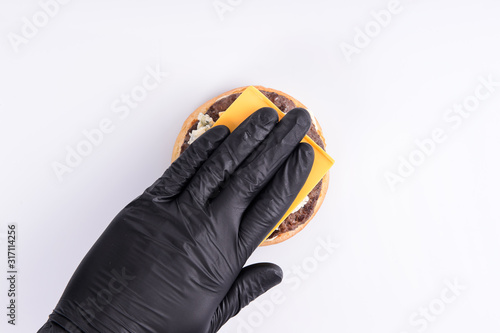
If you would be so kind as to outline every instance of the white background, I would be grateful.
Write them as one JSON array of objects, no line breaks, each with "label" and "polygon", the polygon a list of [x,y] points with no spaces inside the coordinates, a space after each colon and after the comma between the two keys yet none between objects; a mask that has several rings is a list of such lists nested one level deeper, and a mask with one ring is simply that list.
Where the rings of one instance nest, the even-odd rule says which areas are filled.
[{"label": "white background", "polygon": [[[0,292],[1,332],[35,332],[46,320],[79,262],[117,212],[150,185],[169,164],[172,146],[184,119],[199,105],[222,92],[242,85],[259,84],[286,91],[313,110],[325,131],[328,152],[335,158],[328,195],[317,217],[304,231],[284,244],[258,249],[249,261],[275,261],[287,272],[288,281],[275,288],[286,302],[270,306],[270,295],[263,296],[230,321],[220,332],[411,332],[496,332],[500,330],[499,199],[500,86],[455,128],[443,118],[452,106],[472,97],[483,76],[500,82],[500,2],[483,0],[401,0],[401,11],[349,61],[340,49],[343,42],[353,45],[358,30],[374,20],[371,12],[387,8],[389,1],[293,1],[233,1],[232,11],[225,12],[221,19],[210,0],[186,1],[73,1],[59,8],[59,12],[16,52],[8,37],[11,32],[20,35],[24,22],[42,9],[36,1],[3,1],[0,7],[0,162],[2,248],[1,267],[6,267],[5,235],[7,223],[17,222],[19,231],[18,326],[6,325],[7,284],[3,277]],[[104,117],[112,120],[115,128],[74,170],[59,181],[51,166],[55,161],[64,162],[67,146],[74,147],[84,139],[82,131],[95,128]],[[159,65],[170,74],[124,120],[112,111],[112,103],[141,83],[147,67]],[[417,156],[415,140],[428,139],[435,128],[442,128],[448,137],[392,191],[384,175],[397,172],[401,157]],[[432,305],[436,314],[426,327],[409,322],[415,312]],[[316,247],[329,238],[340,246],[321,263],[314,255]],[[448,305],[439,300],[443,292],[450,298],[446,280],[466,286]],[[292,273],[293,266],[300,267],[308,275]]]}]

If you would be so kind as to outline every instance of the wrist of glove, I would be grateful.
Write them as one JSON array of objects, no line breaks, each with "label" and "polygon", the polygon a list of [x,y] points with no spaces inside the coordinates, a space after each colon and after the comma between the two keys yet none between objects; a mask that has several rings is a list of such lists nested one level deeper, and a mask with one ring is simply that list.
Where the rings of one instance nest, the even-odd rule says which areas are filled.
[{"label": "wrist of glove", "polygon": [[[63,318],[57,318],[60,320],[56,320],[53,318],[51,319],[50,319],[39,329],[37,333],[81,333],[82,331],[76,327],[70,322]],[[63,322],[65,324],[59,325],[57,321]],[[51,317],[53,317],[52,314]],[[58,317],[57,314],[56,317]]]},{"label": "wrist of glove", "polygon": [[263,108],[253,114],[231,133],[225,126],[216,126],[197,139],[165,172],[156,182],[117,215],[87,254],[72,277],[51,317],[55,323],[44,332],[64,332],[53,330],[56,324],[70,332],[142,332],[213,333],[250,302],[282,281],[282,270],[274,264],[264,263],[243,267],[249,257],[285,213],[302,187],[312,167],[314,152],[310,145],[300,142],[311,126],[310,114],[304,109],[292,109],[279,123],[277,114],[272,108]]}]

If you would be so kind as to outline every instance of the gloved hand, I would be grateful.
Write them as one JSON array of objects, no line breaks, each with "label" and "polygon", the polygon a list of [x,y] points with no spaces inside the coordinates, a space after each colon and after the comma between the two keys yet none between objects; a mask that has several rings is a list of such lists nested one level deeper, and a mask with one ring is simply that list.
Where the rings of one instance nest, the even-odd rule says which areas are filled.
[{"label": "gloved hand", "polygon": [[135,332],[200,333],[216,332],[230,318],[251,301],[281,281],[283,271],[274,264],[264,263],[243,267],[248,258],[287,210],[303,185],[312,167],[314,152],[311,146],[305,143],[299,143],[306,134],[311,124],[309,113],[302,109],[291,110],[279,123],[277,114],[272,108],[262,108],[248,118],[232,133],[224,126],[216,126],[196,140],[151,187],[125,207],[110,224],[85,257],[71,279],[48,322],[39,332],[60,332],[55,327],[63,327],[70,332]]}]

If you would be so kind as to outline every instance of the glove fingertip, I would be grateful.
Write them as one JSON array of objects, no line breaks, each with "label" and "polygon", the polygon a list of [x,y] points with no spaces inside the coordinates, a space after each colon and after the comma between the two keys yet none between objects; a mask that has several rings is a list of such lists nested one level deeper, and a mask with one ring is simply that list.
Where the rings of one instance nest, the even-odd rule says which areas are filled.
[{"label": "glove fingertip", "polygon": [[268,265],[267,274],[266,274],[268,279],[269,285],[271,287],[267,288],[269,289],[281,283],[283,279],[283,271],[280,266],[270,263],[266,263],[262,265]]}]

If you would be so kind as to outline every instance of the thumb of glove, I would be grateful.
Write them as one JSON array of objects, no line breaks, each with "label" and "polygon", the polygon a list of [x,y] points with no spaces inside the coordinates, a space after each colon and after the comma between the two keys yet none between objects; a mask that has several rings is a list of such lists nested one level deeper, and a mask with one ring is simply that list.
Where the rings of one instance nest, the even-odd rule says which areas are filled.
[{"label": "thumb of glove", "polygon": [[235,281],[218,307],[212,318],[209,333],[215,333],[232,317],[239,313],[240,310],[246,306],[252,301],[273,287],[281,283],[283,276],[283,272],[279,266],[271,263],[261,263],[252,265],[243,268]]}]

